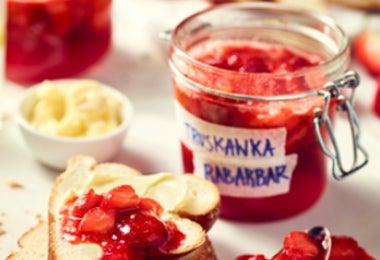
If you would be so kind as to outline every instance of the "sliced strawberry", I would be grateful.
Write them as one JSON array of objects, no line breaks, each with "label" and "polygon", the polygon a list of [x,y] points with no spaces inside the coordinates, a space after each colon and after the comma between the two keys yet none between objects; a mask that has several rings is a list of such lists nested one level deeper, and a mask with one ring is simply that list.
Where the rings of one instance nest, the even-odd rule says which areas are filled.
[{"label": "sliced strawberry", "polygon": [[99,206],[102,200],[102,196],[95,193],[94,189],[89,189],[88,191],[84,193],[75,200],[70,209],[71,215],[75,216],[76,217],[81,217],[89,210],[95,207]]},{"label": "sliced strawberry", "polygon": [[143,255],[129,247],[127,244],[123,243],[119,243],[119,242],[115,240],[113,241],[108,243],[104,246],[103,251],[103,255],[100,260],[119,260],[123,259],[128,260],[146,260],[146,259]]},{"label": "sliced strawberry", "polygon": [[102,206],[106,208],[115,209],[134,209],[138,207],[140,200],[140,199],[133,188],[129,185],[121,185],[111,190],[104,195],[104,198],[102,202]]},{"label": "sliced strawberry", "polygon": [[130,215],[124,222],[124,225],[130,228],[123,228],[128,231],[124,234],[126,239],[131,247],[137,249],[144,249],[144,250],[157,248],[167,242],[169,236],[169,232],[163,222],[162,222],[154,216],[138,213]]},{"label": "sliced strawberry", "polygon": [[140,199],[139,207],[142,211],[146,211],[152,213],[153,213],[157,216],[160,216],[163,211],[163,209],[161,205],[155,200],[150,198],[146,198],[146,197]]},{"label": "sliced strawberry", "polygon": [[185,238],[186,237],[184,233],[183,233],[179,230],[174,222],[170,221],[165,221],[165,224],[167,229],[169,233],[169,239],[164,246],[160,248],[163,251],[170,251],[179,247],[182,242]]},{"label": "sliced strawberry", "polygon": [[303,259],[300,257],[307,257],[312,259],[316,257],[320,256],[319,248],[318,247],[308,234],[304,232],[294,231],[288,234],[285,238],[283,244],[283,251],[290,256],[296,256],[300,258],[293,258],[296,259]]},{"label": "sliced strawberry", "polygon": [[358,260],[375,260],[375,258],[369,255],[364,248],[360,247],[358,249]]},{"label": "sliced strawberry", "polygon": [[377,78],[376,85],[376,90],[375,97],[373,105],[373,110],[375,114],[379,117],[380,117],[380,74]]},{"label": "sliced strawberry", "polygon": [[264,255],[258,254],[260,255],[253,255],[247,254],[245,255],[241,255],[236,258],[236,260],[267,260],[267,259]]},{"label": "sliced strawberry", "polygon": [[90,233],[95,233],[104,234],[109,232],[114,229],[113,228],[115,223],[116,213],[114,210],[106,210],[103,208],[99,207],[95,207],[95,208],[90,209],[83,217],[79,225],[79,229],[81,232]]},{"label": "sliced strawberry", "polygon": [[354,54],[357,59],[371,74],[376,75],[380,75],[380,59],[377,57],[380,57],[380,34],[376,32],[369,30],[365,30],[356,35],[353,41],[353,50]]},{"label": "sliced strawberry", "polygon": [[358,259],[358,243],[353,238],[345,236],[333,236],[332,239],[332,248],[330,258],[336,260],[354,259]]}]

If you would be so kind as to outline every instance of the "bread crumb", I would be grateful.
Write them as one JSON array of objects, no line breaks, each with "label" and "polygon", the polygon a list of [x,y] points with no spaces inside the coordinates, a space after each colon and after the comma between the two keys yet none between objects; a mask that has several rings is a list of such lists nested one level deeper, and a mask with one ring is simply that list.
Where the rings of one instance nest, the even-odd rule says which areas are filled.
[{"label": "bread crumb", "polygon": [[16,189],[20,188],[20,189],[25,187],[21,184],[22,183],[16,181],[12,179],[8,179],[7,181],[7,185],[11,188],[15,188]]},{"label": "bread crumb", "polygon": [[42,220],[42,214],[40,213],[36,213],[36,215],[35,216],[37,220]]},{"label": "bread crumb", "polygon": [[0,236],[7,234],[6,233],[6,231],[5,230],[0,228]]}]

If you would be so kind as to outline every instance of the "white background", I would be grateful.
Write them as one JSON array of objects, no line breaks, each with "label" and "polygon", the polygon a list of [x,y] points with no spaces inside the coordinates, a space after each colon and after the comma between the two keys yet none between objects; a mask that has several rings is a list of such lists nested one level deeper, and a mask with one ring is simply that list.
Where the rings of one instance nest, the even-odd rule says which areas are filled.
[{"label": "white background", "polygon": [[[145,173],[165,171],[181,173],[181,160],[174,119],[174,104],[166,58],[167,43],[157,37],[162,30],[173,28],[182,18],[207,5],[206,1],[154,0],[114,0],[113,10],[114,28],[114,47],[103,61],[81,76],[94,78],[120,89],[131,98],[135,108],[135,116],[122,150],[114,160],[130,165]],[[231,259],[243,253],[264,253],[271,257],[281,246],[283,237],[291,230],[303,230],[316,225],[323,225],[329,228],[333,234],[343,234],[352,236],[375,257],[380,258],[380,119],[375,118],[370,111],[374,93],[375,83],[362,68],[352,65],[362,76],[362,83],[357,92],[356,108],[361,116],[363,134],[362,140],[370,155],[370,162],[363,170],[340,182],[330,179],[327,190],[321,200],[311,209],[296,217],[271,223],[238,223],[220,219],[209,233],[219,259]],[[40,214],[46,219],[47,202],[51,186],[58,173],[46,168],[37,162],[24,144],[13,119],[13,115],[16,101],[25,89],[8,81],[6,85],[1,91],[0,110],[6,113],[7,120],[0,132],[0,223],[6,234],[0,236],[0,259],[4,259],[12,249],[16,248],[16,242],[19,235],[38,221],[36,215]],[[351,35],[360,29],[361,13],[342,11],[334,8],[331,13]],[[16,180],[24,185],[24,189],[12,189],[5,184],[8,179]],[[343,141],[348,135],[345,130],[345,126],[339,119],[337,133]],[[348,142],[342,141],[344,151]]]}]

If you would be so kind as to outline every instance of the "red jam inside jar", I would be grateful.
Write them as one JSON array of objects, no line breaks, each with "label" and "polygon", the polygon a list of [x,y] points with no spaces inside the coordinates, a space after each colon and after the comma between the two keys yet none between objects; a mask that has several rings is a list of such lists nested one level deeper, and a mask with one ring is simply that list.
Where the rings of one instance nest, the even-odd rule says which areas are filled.
[{"label": "red jam inside jar", "polygon": [[175,223],[168,220],[164,221],[160,220],[163,209],[159,203],[152,199],[143,197],[138,197],[131,186],[127,185],[123,185],[114,188],[103,194],[98,194],[92,189],[91,189],[79,196],[74,196],[68,200],[60,212],[61,234],[62,239],[73,244],[84,243],[96,243],[102,248],[103,254],[100,259],[104,260],[119,259],[131,259],[142,260],[154,256],[159,256],[161,251],[167,252],[178,247],[186,236],[176,227]]},{"label": "red jam inside jar", "polygon": [[[326,173],[325,156],[320,149],[314,132],[313,117],[314,108],[321,105],[320,99],[311,106],[291,101],[280,104],[257,104],[253,106],[242,105],[240,110],[226,99],[205,93],[199,94],[190,94],[178,87],[175,92],[177,101],[187,111],[197,118],[225,126],[253,129],[274,129],[280,127],[286,129],[285,155],[296,154],[298,158],[292,177],[282,172],[276,165],[267,172],[273,171],[273,177],[260,177],[259,167],[251,166],[249,174],[247,168],[237,168],[237,172],[226,172],[227,168],[214,166],[206,171],[207,178],[216,184],[226,182],[230,175],[236,175],[232,182],[250,182],[252,186],[268,186],[292,178],[288,192],[279,195],[249,198],[230,196],[222,195],[221,217],[244,220],[252,219],[259,220],[269,220],[284,217],[307,208],[318,200],[324,190],[326,183]],[[317,65],[323,62],[322,58],[314,55],[308,55],[294,52],[282,46],[223,45],[204,53],[196,59],[206,64],[227,70],[252,73],[276,73],[293,71]],[[232,144],[233,140],[223,140],[221,136],[217,141],[213,141],[213,149],[224,149],[225,153],[246,153],[254,153],[259,157],[270,154],[272,149],[280,149],[269,144],[265,145],[263,139],[255,140],[245,140],[239,144]],[[194,172],[194,160],[193,151],[182,142],[183,163],[185,172]],[[306,81],[301,78],[295,78],[284,84],[297,92],[308,87]],[[238,88],[246,83],[237,81],[233,83]],[[300,107],[304,107],[301,112],[296,112]],[[246,141],[254,143],[247,146]],[[266,93],[273,91],[268,88]],[[288,201],[292,201],[290,208]],[[193,136],[193,140],[197,138]],[[240,205],[237,209],[236,205]]]},{"label": "red jam inside jar", "polygon": [[82,72],[98,61],[109,49],[111,41],[111,0],[7,0],[8,8],[6,64],[6,75],[8,79],[23,84],[39,82],[46,79],[63,78],[72,76]]},{"label": "red jam inside jar", "polygon": [[[173,32],[169,56],[175,95],[175,104],[182,155],[184,172],[190,172],[209,180],[217,186],[221,195],[221,217],[241,221],[268,221],[286,218],[302,212],[314,205],[322,196],[327,183],[326,160],[316,133],[316,111],[325,111],[333,122],[336,100],[331,97],[327,106],[323,95],[319,94],[327,82],[336,78],[346,70],[349,55],[346,38],[334,23],[326,24],[326,20],[301,10],[295,10],[274,4],[264,3],[242,3],[216,6],[193,15],[180,23]],[[323,140],[328,140],[326,128],[319,127]],[[332,35],[326,34],[328,27]]]}]

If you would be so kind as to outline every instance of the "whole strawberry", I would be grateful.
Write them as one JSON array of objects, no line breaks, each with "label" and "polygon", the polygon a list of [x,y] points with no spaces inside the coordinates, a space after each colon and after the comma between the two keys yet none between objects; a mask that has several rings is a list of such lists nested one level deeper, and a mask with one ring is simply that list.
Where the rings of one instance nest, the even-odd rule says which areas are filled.
[{"label": "whole strawberry", "polygon": [[374,98],[373,109],[374,113],[380,118],[380,76],[377,77],[376,85],[375,100]]},{"label": "whole strawberry", "polygon": [[361,32],[354,37],[352,43],[353,53],[355,57],[365,68],[369,73],[375,76],[380,75],[380,33],[376,32],[373,30],[368,29]]}]

